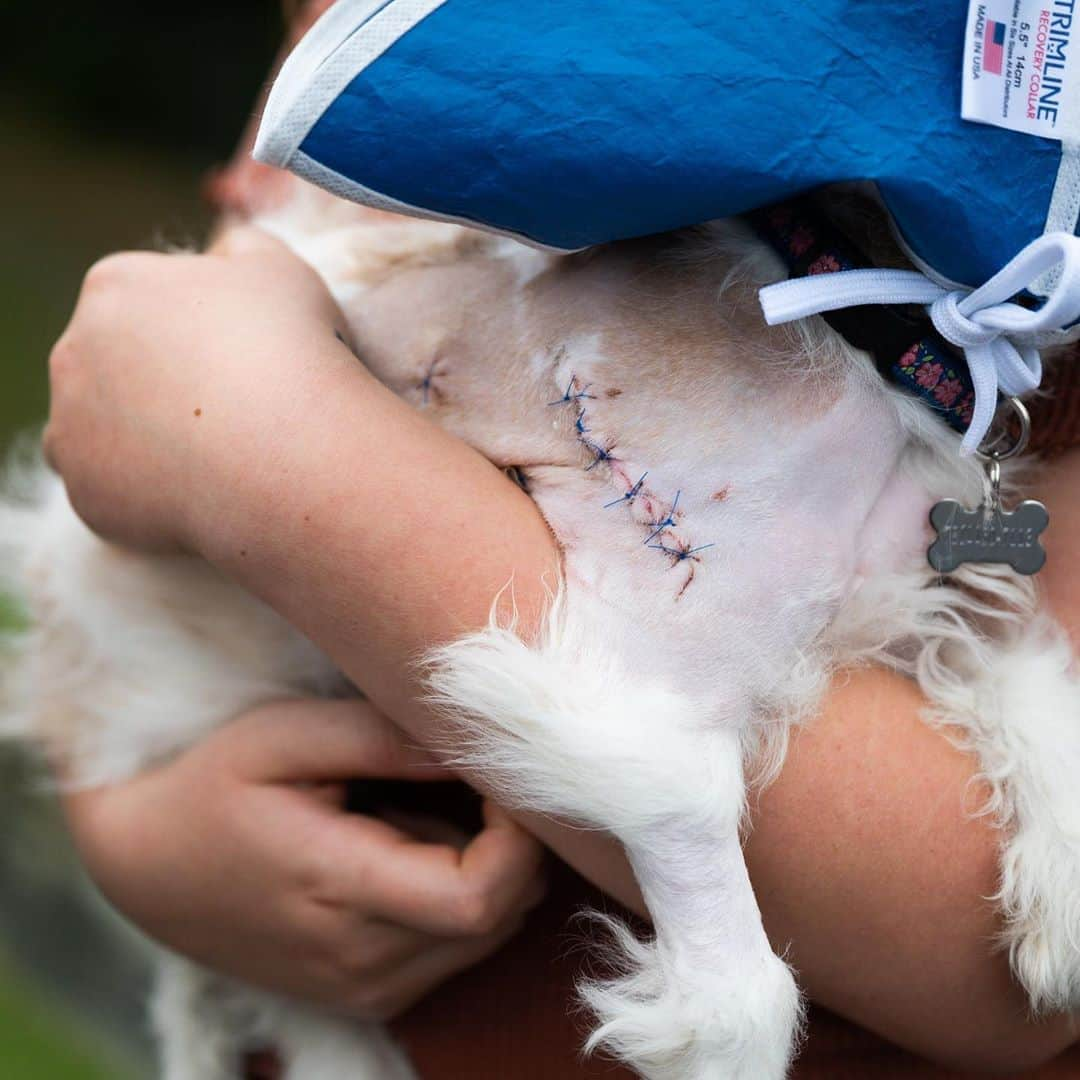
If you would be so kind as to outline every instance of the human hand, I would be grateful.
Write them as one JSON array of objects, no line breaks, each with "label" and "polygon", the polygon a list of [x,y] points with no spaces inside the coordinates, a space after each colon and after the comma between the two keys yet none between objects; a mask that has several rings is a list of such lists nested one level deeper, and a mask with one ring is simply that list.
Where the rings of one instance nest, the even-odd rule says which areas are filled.
[{"label": "human hand", "polygon": [[64,478],[73,506],[94,530],[119,543],[162,550],[193,549],[192,522],[221,514],[227,502],[221,474],[269,467],[275,448],[262,436],[290,417],[333,391],[326,382],[358,366],[352,353],[335,336],[345,324],[321,279],[286,247],[252,227],[228,232],[217,249],[205,255],[117,254],[102,260],[88,272],[72,319],[50,356],[51,410],[45,437],[46,454]]},{"label": "human hand", "polygon": [[450,775],[426,755],[407,747],[397,729],[366,702],[298,700],[270,704],[248,712],[167,765],[120,785],[69,795],[66,803],[73,834],[93,877],[113,904],[155,939],[207,966],[244,981],[368,1019],[395,1016],[452,975],[478,962],[509,940],[543,892],[541,846],[490,803],[485,805],[484,830],[470,839],[448,825],[428,828],[423,838],[374,818],[343,813],[344,780],[359,777],[444,780]]}]

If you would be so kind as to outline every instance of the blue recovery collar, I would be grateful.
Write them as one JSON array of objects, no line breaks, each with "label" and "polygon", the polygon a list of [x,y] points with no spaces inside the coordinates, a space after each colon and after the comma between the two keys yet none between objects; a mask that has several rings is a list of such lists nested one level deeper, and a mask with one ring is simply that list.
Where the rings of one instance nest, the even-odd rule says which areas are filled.
[{"label": "blue recovery collar", "polygon": [[[294,51],[273,87],[254,153],[345,197],[378,207],[480,226],[560,250],[659,232],[749,211],[832,182],[873,180],[924,283],[938,291],[900,289],[907,301],[932,306],[938,334],[967,353],[975,376],[974,440],[1001,387],[1010,395],[1038,385],[1038,347],[1073,335],[1080,312],[1080,241],[1075,236],[1080,203],[1080,55],[1073,61],[1073,0],[874,0],[759,0],[755,4],[693,0],[337,0]],[[1056,237],[966,308],[965,297],[1048,232]],[[775,320],[843,299],[835,281],[826,296],[802,292],[800,304],[772,305]],[[1043,317],[1025,320],[1009,309],[1013,293],[1049,298]],[[850,303],[874,303],[862,287]]]}]

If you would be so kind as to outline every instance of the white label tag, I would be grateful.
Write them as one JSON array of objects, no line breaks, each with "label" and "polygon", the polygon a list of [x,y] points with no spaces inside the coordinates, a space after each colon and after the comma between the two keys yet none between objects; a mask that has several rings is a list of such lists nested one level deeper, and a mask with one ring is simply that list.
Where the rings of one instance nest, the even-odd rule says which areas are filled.
[{"label": "white label tag", "polygon": [[1073,16],[1079,0],[970,0],[964,55],[962,118],[1059,140],[1076,136],[1080,122],[1080,43],[1073,45],[1073,36],[1080,36],[1080,9]]}]

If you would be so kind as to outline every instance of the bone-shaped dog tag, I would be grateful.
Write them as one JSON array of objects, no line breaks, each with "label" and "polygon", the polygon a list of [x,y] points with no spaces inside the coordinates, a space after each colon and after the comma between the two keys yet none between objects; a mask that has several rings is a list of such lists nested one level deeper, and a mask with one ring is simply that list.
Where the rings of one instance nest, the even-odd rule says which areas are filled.
[{"label": "bone-shaped dog tag", "polygon": [[1024,500],[1011,511],[1002,510],[1000,503],[984,504],[972,510],[964,507],[956,500],[948,499],[935,504],[929,520],[939,535],[927,552],[930,565],[940,573],[949,573],[966,563],[1007,563],[1018,573],[1028,575],[1036,574],[1045,563],[1046,554],[1039,537],[1049,524],[1049,513],[1042,503],[1032,500]]}]

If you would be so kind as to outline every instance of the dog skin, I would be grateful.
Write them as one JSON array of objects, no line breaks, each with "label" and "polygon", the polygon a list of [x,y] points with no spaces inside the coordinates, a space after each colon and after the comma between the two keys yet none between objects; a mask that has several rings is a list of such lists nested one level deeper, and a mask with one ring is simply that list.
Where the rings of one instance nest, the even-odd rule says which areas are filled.
[{"label": "dog skin", "polygon": [[[303,190],[263,223],[321,271],[346,313],[356,355],[386,385],[500,466],[514,467],[561,544],[564,573],[539,642],[526,644],[504,622],[450,644],[428,657],[431,690],[452,723],[455,755],[486,777],[510,804],[613,832],[628,850],[657,931],[649,944],[614,930],[625,975],[583,990],[600,1022],[593,1039],[650,1077],[782,1077],[795,1047],[801,1006],[793,976],[767,943],[738,842],[749,778],[778,769],[789,725],[813,710],[831,669],[872,658],[914,675],[939,713],[979,754],[994,785],[994,809],[1011,830],[1002,889],[1016,971],[1037,1007],[1076,1005],[1080,966],[1069,898],[1080,864],[1073,844],[1069,721],[1080,715],[1068,644],[1046,619],[1034,619],[1031,589],[1002,572],[966,568],[945,588],[925,564],[929,506],[946,494],[973,505],[983,493],[979,466],[956,458],[954,438],[929,424],[919,407],[883,385],[867,361],[816,323],[791,331],[762,329],[753,290],[779,273],[769,254],[733,225],[561,259],[453,227],[372,216]],[[80,526],[57,487],[44,482],[36,510],[25,511],[20,535],[33,554],[21,575],[36,603],[40,629],[27,645],[34,685],[54,687],[52,700],[29,702],[23,730],[52,736],[96,780],[131,774],[276,691],[324,692],[336,678],[331,664],[271,613],[207,570],[112,551]],[[158,1007],[169,1079],[212,1076],[243,1033],[282,1029],[294,1077],[408,1075],[408,1065],[376,1029],[362,1033],[168,961]],[[131,678],[160,648],[176,671],[175,693],[157,683],[152,713]],[[192,710],[190,686],[205,686],[205,708]]]}]

